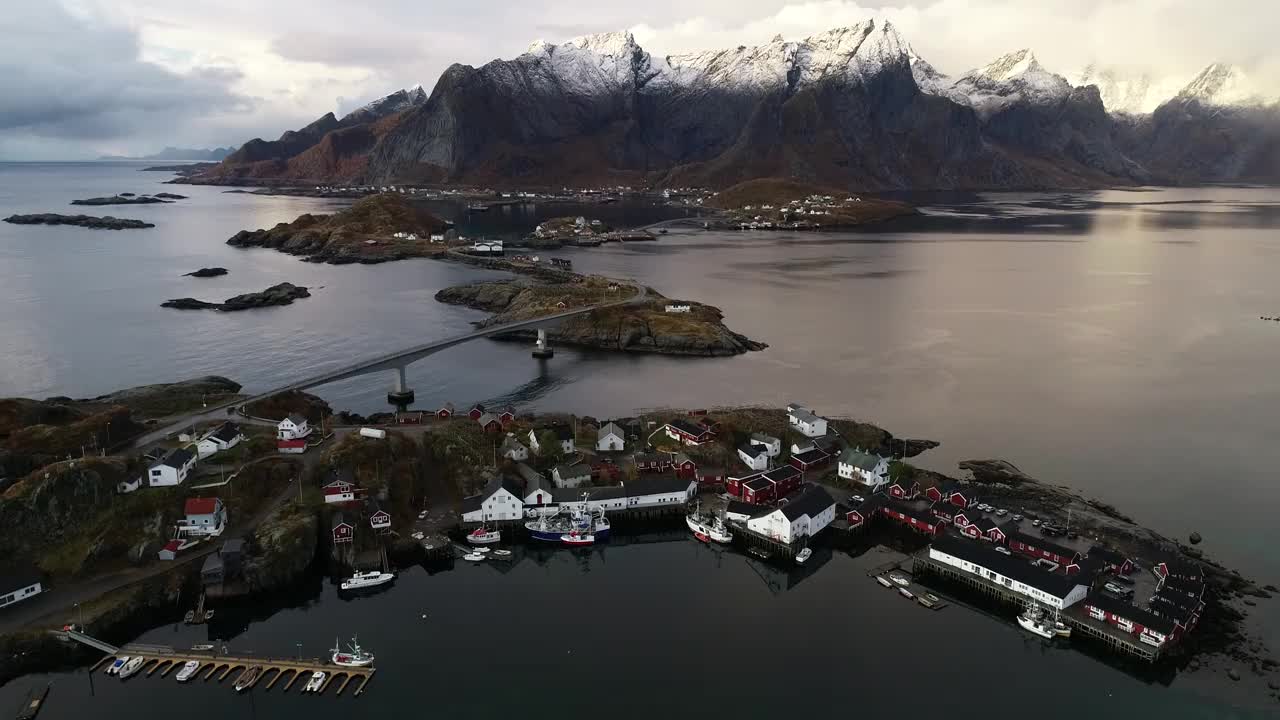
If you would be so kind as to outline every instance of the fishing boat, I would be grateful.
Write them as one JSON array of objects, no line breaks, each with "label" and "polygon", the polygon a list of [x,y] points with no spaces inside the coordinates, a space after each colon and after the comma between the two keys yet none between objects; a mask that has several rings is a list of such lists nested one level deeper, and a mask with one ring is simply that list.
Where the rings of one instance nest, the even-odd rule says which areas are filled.
[{"label": "fishing boat", "polygon": [[33,720],[37,717],[52,686],[51,682],[40,691],[30,690],[21,710],[16,714],[16,720]]},{"label": "fishing boat", "polygon": [[590,533],[580,533],[577,529],[561,536],[560,540],[564,545],[572,547],[580,547],[593,545],[595,542],[595,536]]},{"label": "fishing boat", "polygon": [[491,551],[490,548],[484,547],[477,547],[470,550],[470,552],[483,555],[487,555]]},{"label": "fishing boat", "polygon": [[910,585],[910,580],[906,577],[902,575],[896,574],[891,574],[890,577],[893,583],[904,587]]},{"label": "fishing boat", "polygon": [[371,665],[374,660],[374,654],[365,651],[358,643],[357,637],[353,637],[347,652],[342,651],[336,639],[331,658],[334,664],[345,667],[365,667]]},{"label": "fishing boat", "polygon": [[878,583],[884,587],[888,588],[892,588],[892,583],[881,575],[876,575],[875,579]]},{"label": "fishing boat", "polygon": [[1071,637],[1071,629],[1064,623],[1060,620],[1055,620],[1053,623],[1053,631],[1056,637]]},{"label": "fishing boat", "polygon": [[204,619],[206,622],[210,620],[214,617],[215,611],[211,609],[205,611],[204,615]]},{"label": "fishing boat", "polygon": [[117,675],[130,658],[127,656],[118,656],[106,670],[106,674],[111,675]]},{"label": "fishing boat", "polygon": [[714,542],[722,544],[732,543],[733,536],[718,517],[710,519],[694,513],[685,516],[686,524],[698,540],[709,543]]},{"label": "fishing boat", "polygon": [[193,624],[195,617],[195,610],[190,610],[185,613],[184,618],[184,624]]},{"label": "fishing boat", "polygon": [[358,571],[352,576],[341,583],[341,589],[345,591],[357,590],[379,586],[388,583],[395,579],[395,575],[392,573],[376,571]]},{"label": "fishing boat", "polygon": [[1019,615],[1017,619],[1018,625],[1024,629],[1034,634],[1047,639],[1052,639],[1055,635],[1052,625],[1044,619],[1042,612],[1038,612],[1033,608],[1028,608],[1025,612]]},{"label": "fishing boat", "polygon": [[568,517],[559,515],[548,516],[543,515],[524,524],[532,539],[547,542],[559,542],[562,535],[571,528]]},{"label": "fishing boat", "polygon": [[321,671],[314,671],[303,690],[304,693],[315,693],[320,691],[326,677],[326,673]]},{"label": "fishing boat", "polygon": [[752,547],[747,550],[748,554],[749,554],[761,559],[766,560],[770,559],[770,554],[766,551],[760,548],[756,547]]},{"label": "fishing boat", "polygon": [[233,688],[238,692],[242,692],[252,686],[262,673],[261,667],[255,665],[242,672],[235,682]]},{"label": "fishing boat", "polygon": [[491,208],[487,205],[482,203],[472,203],[467,206],[467,210],[471,212],[486,212]]},{"label": "fishing boat", "polygon": [[804,564],[812,555],[812,550],[808,546],[800,550],[795,557],[795,561],[799,564]]},{"label": "fishing boat", "polygon": [[191,660],[185,663],[176,675],[177,682],[185,682],[192,678],[196,673],[200,666],[199,661]]},{"label": "fishing boat", "polygon": [[145,661],[144,657],[132,657],[118,672],[119,678],[125,679],[133,675],[141,668]]},{"label": "fishing boat", "polygon": [[899,594],[908,599],[914,599],[914,594],[909,590],[904,587],[899,587],[898,590]]},{"label": "fishing boat", "polygon": [[472,562],[480,562],[485,560],[486,558],[485,554],[475,553],[468,553],[463,555],[463,559]]},{"label": "fishing boat", "polygon": [[501,537],[500,531],[496,530],[490,530],[482,526],[469,533],[466,538],[468,543],[475,545],[484,545],[496,543],[500,541]]}]

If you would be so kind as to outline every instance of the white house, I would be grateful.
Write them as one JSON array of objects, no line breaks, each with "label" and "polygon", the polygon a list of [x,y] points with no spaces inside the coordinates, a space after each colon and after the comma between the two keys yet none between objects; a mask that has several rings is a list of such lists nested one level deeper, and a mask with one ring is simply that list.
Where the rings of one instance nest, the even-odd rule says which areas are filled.
[{"label": "white house", "polygon": [[625,447],[625,434],[623,430],[613,422],[608,422],[599,428],[597,436],[596,450],[601,452],[612,451],[622,451]]},{"label": "white house", "polygon": [[190,498],[186,500],[184,507],[185,519],[178,521],[177,528],[179,535],[214,536],[220,535],[225,528],[227,520],[226,510],[220,499],[215,497],[208,498]]},{"label": "white house", "polygon": [[231,422],[226,422],[204,436],[197,444],[197,455],[201,459],[222,451],[228,450],[238,445],[244,437],[238,425]]},{"label": "white house", "polygon": [[842,452],[838,458],[837,473],[839,477],[848,480],[860,482],[873,491],[890,484],[889,471],[889,459],[850,448]]},{"label": "white house", "polygon": [[687,313],[691,312],[691,306],[688,304],[669,304],[664,306],[664,312],[671,313]]},{"label": "white house", "polygon": [[560,510],[599,512],[610,512],[625,509],[628,500],[627,491],[624,486],[614,486],[584,489],[567,488],[554,490],[554,498]]},{"label": "white house", "polygon": [[529,449],[512,434],[509,432],[500,449],[501,455],[508,458],[519,463],[527,460],[529,456]]},{"label": "white house", "polygon": [[798,431],[808,437],[819,437],[827,434],[827,420],[800,405],[792,404],[787,406],[788,418],[789,423]]},{"label": "white house", "polygon": [[140,476],[129,480],[117,483],[116,488],[117,493],[122,494],[132,493],[140,488],[144,479]]},{"label": "white house", "polygon": [[43,588],[39,573],[33,566],[23,565],[13,569],[4,571],[0,576],[0,608],[5,607],[30,598],[41,593]]},{"label": "white house", "polygon": [[306,437],[310,434],[311,430],[305,417],[297,414],[291,414],[277,424],[277,438],[280,440],[293,440],[302,439]]},{"label": "white house", "polygon": [[542,506],[554,503],[552,485],[543,475],[524,463],[518,463],[516,469],[524,483],[523,494],[524,505]]},{"label": "white house", "polygon": [[331,504],[341,504],[349,502],[353,502],[356,498],[358,489],[354,483],[349,480],[339,477],[322,487],[324,495],[325,502]]},{"label": "white house", "polygon": [[765,446],[769,458],[779,457],[781,449],[781,439],[766,434],[757,432],[750,435],[750,443]]},{"label": "white house", "polygon": [[1029,599],[1058,610],[1067,608],[1085,599],[1092,581],[1092,573],[1084,572],[1071,575],[1050,572],[1027,562],[1023,559],[1007,556],[994,550],[989,543],[970,540],[951,535],[943,534],[934,539],[929,550],[930,559],[978,576],[990,582],[1003,586]]},{"label": "white house", "polygon": [[554,467],[551,474],[553,482],[557,488],[576,488],[590,481],[591,469],[589,465],[581,464],[561,464]]},{"label": "white house", "polygon": [[681,478],[673,474],[665,474],[642,475],[623,484],[626,490],[627,507],[632,508],[640,508],[671,505],[672,504],[688,504],[697,493],[697,481],[693,478]]},{"label": "white house", "polygon": [[749,443],[738,447],[737,452],[739,457],[751,470],[758,471],[764,470],[768,468],[769,460],[768,448],[764,445]]},{"label": "white house", "polygon": [[747,524],[748,529],[770,537],[780,542],[790,544],[802,541],[817,534],[834,520],[836,504],[826,490],[816,485],[809,485],[797,496],[782,506],[775,509],[768,509],[748,519]]},{"label": "white house", "polygon": [[536,453],[542,453],[538,435],[550,431],[555,435],[560,445],[560,453],[569,454],[576,451],[576,444],[572,428],[564,424],[557,424],[538,429],[530,429],[529,434],[529,448]]},{"label": "white house", "polygon": [[197,459],[194,453],[184,448],[178,448],[171,451],[150,466],[148,474],[148,485],[152,487],[173,486],[182,484],[196,464]]},{"label": "white house", "polygon": [[462,522],[483,522],[489,520],[517,520],[523,518],[523,508],[522,489],[514,479],[506,478],[494,478],[483,493],[463,499],[461,505]]}]

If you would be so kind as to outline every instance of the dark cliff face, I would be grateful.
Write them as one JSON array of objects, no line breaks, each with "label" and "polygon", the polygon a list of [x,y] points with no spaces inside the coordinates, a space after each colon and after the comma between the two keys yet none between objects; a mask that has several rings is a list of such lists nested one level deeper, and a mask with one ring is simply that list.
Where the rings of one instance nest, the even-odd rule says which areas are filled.
[{"label": "dark cliff face", "polygon": [[338,121],[332,113],[328,113],[300,130],[284,132],[278,140],[268,141],[256,138],[247,142],[238,150],[225,158],[224,165],[234,165],[271,160],[285,160],[299,154],[319,142],[325,134],[338,128]]},{"label": "dark cliff face", "polygon": [[1193,99],[1175,98],[1159,107],[1151,116],[1134,120],[1122,126],[1118,133],[1119,141],[1129,154],[1150,169],[1157,181],[1173,183],[1218,182],[1238,181],[1272,183],[1280,182],[1280,107],[1255,107],[1233,108],[1205,105]]}]

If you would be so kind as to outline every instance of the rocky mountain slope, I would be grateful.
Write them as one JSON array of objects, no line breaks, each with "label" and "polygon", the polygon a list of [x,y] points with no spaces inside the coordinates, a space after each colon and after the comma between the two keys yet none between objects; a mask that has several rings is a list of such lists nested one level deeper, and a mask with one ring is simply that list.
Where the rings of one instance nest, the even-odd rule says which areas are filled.
[{"label": "rocky mountain slope", "polygon": [[[1191,113],[1178,137],[1211,144],[1179,147],[1146,139],[1160,123],[1155,114],[1119,120],[1108,113],[1105,98],[1126,108],[1151,106],[1152,87],[1103,77],[1104,88],[1072,83],[1042,66],[1030,49],[1015,51],[953,80],[922,59],[889,23],[869,21],[791,42],[779,37],[764,45],[662,57],[645,51],[628,32],[589,35],[560,44],[536,42],[520,56],[475,67],[454,64],[438,79],[429,97],[420,90],[400,91],[337,121],[331,114],[274,142],[252,141],[201,180],[358,180],[362,182],[447,182],[512,186],[613,183],[726,187],[753,178],[778,177],[858,190],[949,188],[1053,188],[1233,178],[1236,172],[1274,174],[1256,123],[1232,126],[1231,155],[1251,156],[1206,170],[1197,155],[1222,147],[1215,119]],[[1216,107],[1240,101],[1245,84],[1235,68],[1214,65],[1176,98]]]}]

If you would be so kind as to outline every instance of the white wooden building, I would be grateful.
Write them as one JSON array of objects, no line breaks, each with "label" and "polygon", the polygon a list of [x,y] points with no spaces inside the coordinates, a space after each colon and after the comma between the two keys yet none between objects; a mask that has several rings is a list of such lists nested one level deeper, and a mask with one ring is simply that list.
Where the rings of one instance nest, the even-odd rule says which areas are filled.
[{"label": "white wooden building", "polygon": [[186,535],[195,536],[219,536],[225,528],[227,521],[227,514],[224,506],[220,499],[215,497],[206,498],[188,498],[184,505],[184,519],[177,522],[177,530],[180,536]]},{"label": "white wooden building", "polygon": [[591,466],[581,463],[556,465],[553,469],[551,475],[555,488],[576,488],[590,481],[591,475]]},{"label": "white wooden building", "polygon": [[890,481],[889,459],[861,451],[862,450],[850,448],[840,454],[837,464],[837,473],[840,478],[862,483],[873,491],[889,485]]},{"label": "white wooden building", "polygon": [[787,406],[788,420],[791,426],[806,437],[819,437],[827,434],[827,420],[800,405],[791,404]]},{"label": "white wooden building", "polygon": [[201,459],[222,451],[228,450],[239,444],[244,437],[238,425],[231,422],[226,422],[204,436],[197,444],[197,455]]},{"label": "white wooden building", "polygon": [[929,550],[930,559],[980,577],[1004,587],[1029,599],[1058,610],[1064,609],[1084,600],[1093,577],[1091,573],[1077,573],[1073,575],[1054,573],[1028,563],[1025,559],[1006,555],[995,551],[990,543],[944,534],[934,538]]},{"label": "white wooden building", "polygon": [[625,433],[619,426],[612,422],[608,422],[599,428],[597,435],[596,450],[601,452],[620,451],[625,450]]},{"label": "white wooden building", "polygon": [[787,544],[805,541],[827,527],[835,518],[836,504],[826,490],[816,485],[808,485],[795,497],[780,507],[763,511],[747,520],[747,528]]},{"label": "white wooden building", "polygon": [[509,432],[500,449],[502,456],[517,462],[522,462],[527,460],[529,456],[529,449],[512,434]]},{"label": "white wooden building", "polygon": [[294,440],[306,438],[310,434],[311,430],[305,417],[297,414],[292,414],[279,422],[277,426],[277,440]]},{"label": "white wooden building", "polygon": [[461,505],[462,522],[474,522],[516,520],[523,518],[523,488],[512,478],[498,478],[491,482],[483,493],[463,499]]},{"label": "white wooden building", "polygon": [[542,453],[539,435],[549,432],[555,436],[560,445],[559,449],[562,454],[569,454],[576,451],[576,446],[574,434],[572,428],[564,424],[558,424],[545,427],[532,429],[529,432],[529,448],[536,453]]},{"label": "white wooden building", "polygon": [[693,478],[682,478],[672,474],[642,475],[623,484],[626,490],[627,508],[641,508],[663,506],[674,504],[686,504],[692,500],[697,490],[697,480]]},{"label": "white wooden building", "polygon": [[162,458],[151,465],[148,472],[148,485],[152,487],[174,486],[182,484],[196,464],[197,459],[195,454],[186,448],[179,448],[170,451]]},{"label": "white wooden building", "polygon": [[762,433],[751,433],[749,442],[753,444],[765,446],[769,457],[774,458],[779,457],[781,450],[781,439]]},{"label": "white wooden building", "polygon": [[767,446],[751,443],[738,446],[737,453],[742,462],[749,468],[754,471],[762,471],[768,468],[770,455],[769,455]]}]

